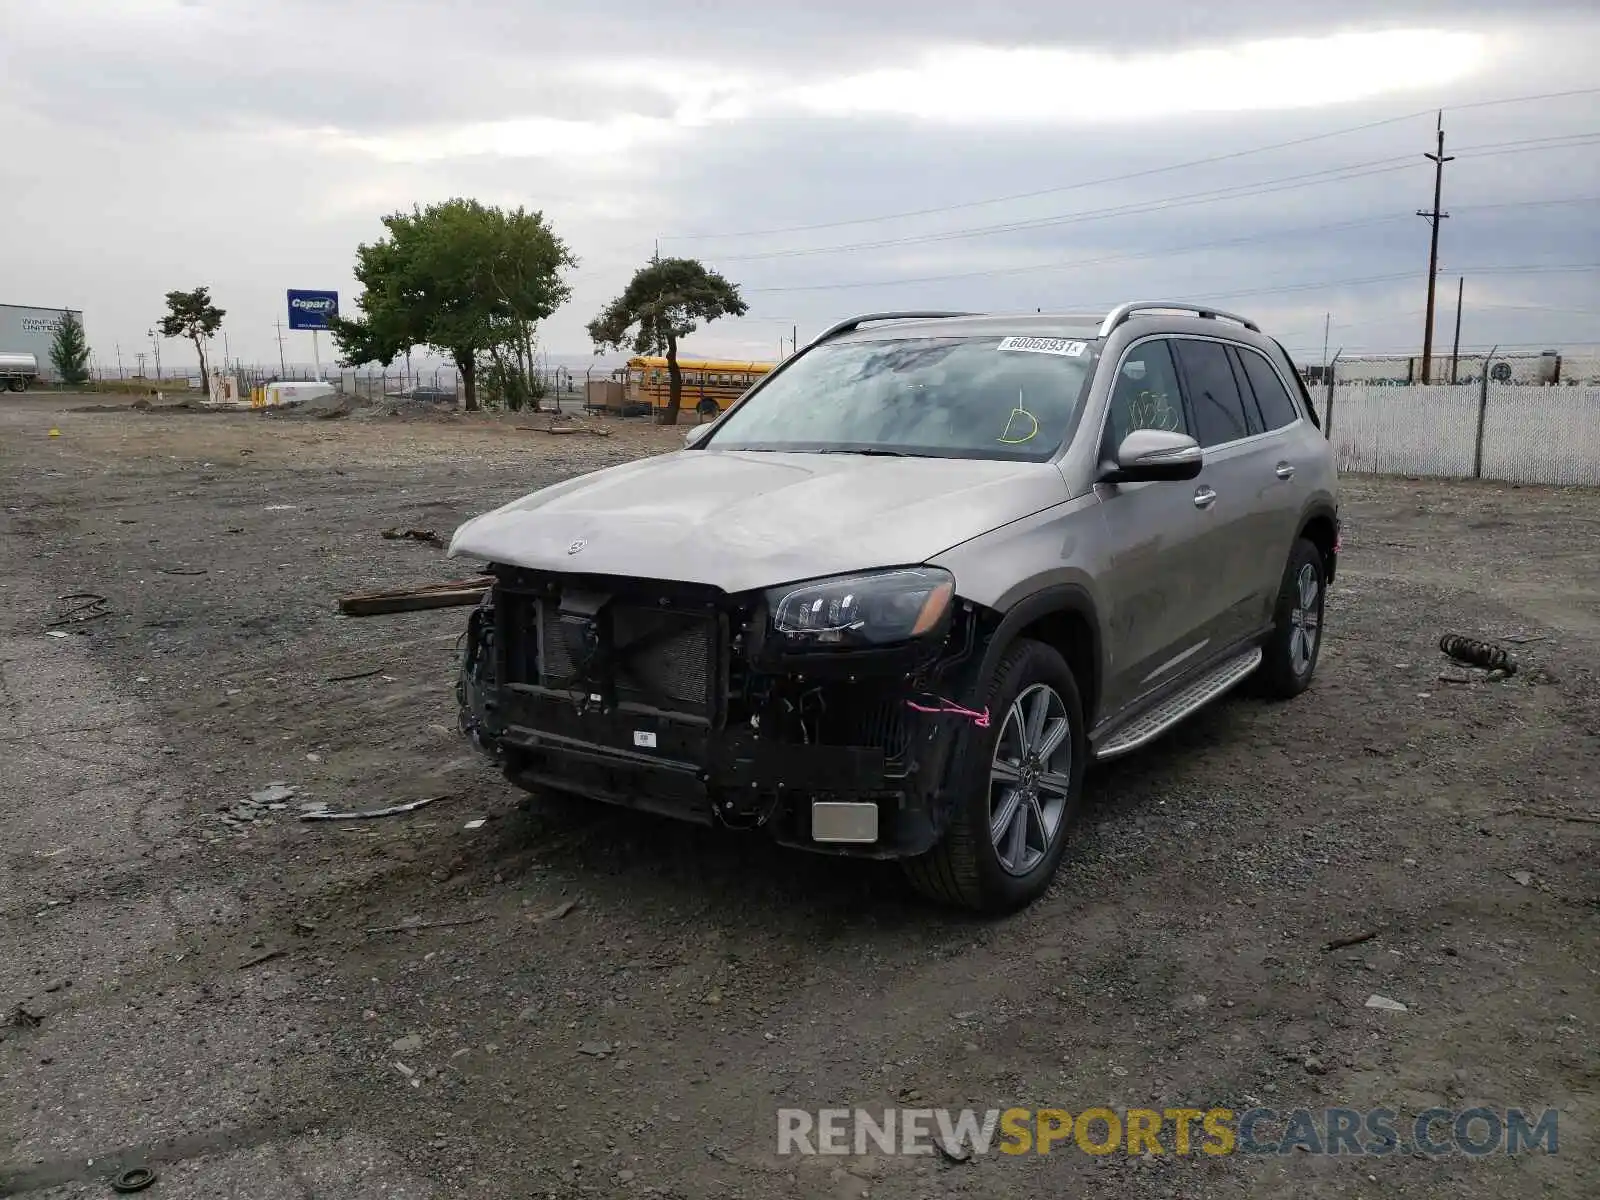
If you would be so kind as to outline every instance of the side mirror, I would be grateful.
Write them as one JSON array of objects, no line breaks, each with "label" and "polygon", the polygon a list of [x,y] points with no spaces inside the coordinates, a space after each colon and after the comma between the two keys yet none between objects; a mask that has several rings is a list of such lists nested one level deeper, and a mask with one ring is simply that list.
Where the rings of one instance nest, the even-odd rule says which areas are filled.
[{"label": "side mirror", "polygon": [[1194,438],[1183,434],[1155,429],[1143,429],[1130,432],[1117,449],[1115,462],[1107,464],[1100,477],[1103,482],[1138,482],[1185,480],[1197,477],[1203,466],[1203,452]]},{"label": "side mirror", "polygon": [[685,448],[695,446],[705,437],[711,428],[711,424],[699,424],[688,429],[684,435]]}]

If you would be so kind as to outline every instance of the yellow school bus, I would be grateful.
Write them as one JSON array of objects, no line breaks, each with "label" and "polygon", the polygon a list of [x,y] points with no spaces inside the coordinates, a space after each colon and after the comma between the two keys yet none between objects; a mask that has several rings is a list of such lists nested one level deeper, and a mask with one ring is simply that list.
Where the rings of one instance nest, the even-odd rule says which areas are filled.
[{"label": "yellow school bus", "polygon": [[[724,410],[776,365],[768,362],[722,360],[680,359],[679,366],[682,376],[681,412],[715,415]],[[628,360],[626,371],[626,399],[629,404],[646,403],[654,409],[665,408],[669,402],[669,383],[667,361],[664,357],[639,356]]]}]

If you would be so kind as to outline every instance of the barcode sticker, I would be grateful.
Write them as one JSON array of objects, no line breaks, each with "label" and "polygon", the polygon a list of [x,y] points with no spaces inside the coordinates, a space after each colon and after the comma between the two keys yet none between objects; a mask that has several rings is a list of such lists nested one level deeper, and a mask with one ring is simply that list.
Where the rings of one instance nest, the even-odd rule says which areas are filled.
[{"label": "barcode sticker", "polygon": [[654,731],[635,730],[633,734],[633,740],[636,747],[653,749],[657,747],[657,735]]},{"label": "barcode sticker", "polygon": [[1042,353],[1074,357],[1081,356],[1085,351],[1087,343],[1060,338],[1042,337],[1009,336],[1001,340],[997,348],[1002,351]]}]

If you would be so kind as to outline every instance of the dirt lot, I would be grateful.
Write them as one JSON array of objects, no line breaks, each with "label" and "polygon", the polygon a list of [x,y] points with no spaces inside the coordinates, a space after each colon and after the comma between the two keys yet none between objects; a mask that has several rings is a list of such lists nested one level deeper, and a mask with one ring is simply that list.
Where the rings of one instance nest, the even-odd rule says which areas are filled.
[{"label": "dirt lot", "polygon": [[[1600,497],[1583,492],[1386,480],[1347,483],[1344,557],[1317,686],[1287,708],[1234,697],[1136,757],[1090,776],[1088,809],[1055,890],[1030,912],[993,924],[926,908],[908,896],[893,868],[831,861],[628,813],[524,802],[454,733],[453,654],[466,609],[356,620],[334,614],[337,594],[473,574],[429,545],[381,539],[390,525],[438,530],[558,477],[677,444],[677,432],[627,425],[608,438],[536,434],[493,419],[68,411],[93,397],[0,400],[0,1018],[0,1197],[109,1195],[101,1175],[124,1162],[151,1161],[162,1174],[150,1197],[861,1197],[1104,1195],[1164,1197],[1596,1195],[1600,918],[1595,782],[1600,775]],[[778,1158],[776,1108],[937,1106],[1429,1108],[1559,1108],[1559,1153],[1483,1157],[1050,1156]],[[1532,636],[1510,681],[1449,682],[1435,642],[1443,632]],[[438,795],[432,806],[380,822],[303,822],[301,804],[361,807]],[[46,628],[80,591],[103,595],[107,617]],[[239,807],[272,780],[297,789],[281,809]],[[1375,929],[1379,936],[1331,953],[1325,942]],[[1404,1002],[1403,1014],[1364,1007],[1373,992]]]}]

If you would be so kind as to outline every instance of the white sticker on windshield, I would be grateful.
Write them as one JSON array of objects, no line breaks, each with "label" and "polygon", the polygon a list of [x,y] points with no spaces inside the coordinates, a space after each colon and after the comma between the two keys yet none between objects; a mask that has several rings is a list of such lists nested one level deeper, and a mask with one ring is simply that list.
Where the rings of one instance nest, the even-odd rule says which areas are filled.
[{"label": "white sticker on windshield", "polygon": [[1081,356],[1085,351],[1087,343],[1059,338],[1041,337],[1010,336],[1002,339],[997,350],[1004,351],[1043,353],[1072,357]]}]

